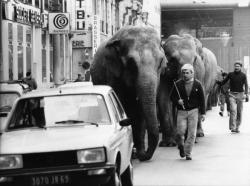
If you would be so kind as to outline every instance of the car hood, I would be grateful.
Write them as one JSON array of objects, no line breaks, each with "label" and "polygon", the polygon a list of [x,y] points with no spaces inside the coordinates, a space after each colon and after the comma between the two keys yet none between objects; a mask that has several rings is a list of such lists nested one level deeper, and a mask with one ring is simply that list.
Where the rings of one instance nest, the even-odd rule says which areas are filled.
[{"label": "car hood", "polygon": [[45,129],[37,128],[29,129],[7,132],[3,133],[1,137],[0,153],[5,154],[15,154],[30,153],[58,151],[72,150],[90,148],[97,147],[106,146],[110,144],[114,133],[114,129],[111,125],[99,126],[86,125],[88,126],[60,127],[52,127]]}]

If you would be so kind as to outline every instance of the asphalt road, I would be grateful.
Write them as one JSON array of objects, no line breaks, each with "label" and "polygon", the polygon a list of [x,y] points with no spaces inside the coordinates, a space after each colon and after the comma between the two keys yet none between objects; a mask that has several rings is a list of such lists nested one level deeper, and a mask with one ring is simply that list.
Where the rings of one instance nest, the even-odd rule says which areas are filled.
[{"label": "asphalt road", "polygon": [[241,132],[237,134],[229,131],[228,123],[229,117],[226,116],[222,117],[218,115],[219,109],[218,107],[214,107],[212,111],[208,111],[206,115],[206,119],[203,124],[203,128],[205,132],[205,137],[199,138],[193,149],[193,160],[189,161],[180,158],[178,151],[176,147],[168,147],[166,148],[158,147],[152,160],[147,162],[140,162],[136,159],[133,163],[134,169],[134,182],[135,186],[250,186],[250,102],[248,103],[244,103],[243,120],[240,130]]}]

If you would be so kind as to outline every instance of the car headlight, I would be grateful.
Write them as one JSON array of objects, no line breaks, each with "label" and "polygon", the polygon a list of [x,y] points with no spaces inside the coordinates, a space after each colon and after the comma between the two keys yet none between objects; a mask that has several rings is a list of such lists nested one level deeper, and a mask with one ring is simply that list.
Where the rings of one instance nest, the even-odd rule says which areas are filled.
[{"label": "car headlight", "polygon": [[106,157],[105,150],[104,148],[98,148],[94,149],[89,149],[81,150],[77,151],[77,155],[78,161],[79,164],[90,163],[99,163],[104,162],[106,161]]},{"label": "car headlight", "polygon": [[23,163],[22,156],[20,155],[0,155],[0,168],[1,170],[6,169],[16,169],[21,168],[23,167]]}]

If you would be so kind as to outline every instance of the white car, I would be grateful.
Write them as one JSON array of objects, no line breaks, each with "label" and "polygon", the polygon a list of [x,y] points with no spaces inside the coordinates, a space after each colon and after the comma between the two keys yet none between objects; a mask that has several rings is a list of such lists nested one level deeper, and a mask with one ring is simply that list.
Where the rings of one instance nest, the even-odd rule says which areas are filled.
[{"label": "white car", "polygon": [[127,117],[119,100],[112,88],[108,86],[81,86],[77,87],[61,87],[40,91],[33,91],[28,94],[23,95],[15,104],[9,115],[6,123],[4,127],[1,131],[0,152],[0,185],[42,186],[51,185],[105,185],[109,186],[122,185],[128,186],[133,184],[133,175],[131,159],[133,144],[131,122]]}]

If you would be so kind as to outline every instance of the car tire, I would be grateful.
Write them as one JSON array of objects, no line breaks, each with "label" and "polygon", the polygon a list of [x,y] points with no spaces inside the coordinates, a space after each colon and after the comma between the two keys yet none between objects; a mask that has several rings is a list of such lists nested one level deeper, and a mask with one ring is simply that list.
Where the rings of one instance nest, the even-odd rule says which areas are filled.
[{"label": "car tire", "polygon": [[133,170],[132,163],[130,163],[126,170],[124,172],[121,176],[121,181],[123,186],[133,186]]},{"label": "car tire", "polygon": [[116,169],[114,175],[113,174],[107,184],[104,185],[106,186],[122,186],[121,178],[119,172],[118,167],[116,164]]}]

